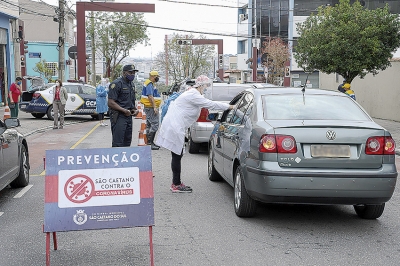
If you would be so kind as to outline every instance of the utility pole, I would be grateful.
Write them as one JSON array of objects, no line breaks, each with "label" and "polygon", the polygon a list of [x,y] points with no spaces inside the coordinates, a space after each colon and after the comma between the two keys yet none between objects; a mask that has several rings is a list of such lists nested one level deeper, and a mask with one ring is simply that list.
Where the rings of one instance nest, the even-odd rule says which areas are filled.
[{"label": "utility pole", "polygon": [[96,64],[95,60],[96,52],[95,40],[94,23],[94,18],[93,11],[91,11],[91,50],[92,56],[91,60],[92,78],[92,85],[96,87]]},{"label": "utility pole", "polygon": [[166,79],[166,84],[168,87],[168,70],[169,72],[168,65],[168,37],[169,36],[165,35],[165,53],[166,67],[166,71],[165,75]]},{"label": "utility pole", "polygon": [[13,31],[12,36],[13,36],[12,40],[14,43],[13,47],[14,51],[14,59],[15,73],[15,77],[21,77],[21,68],[20,57],[21,59],[20,52],[20,47],[19,43],[17,46],[16,41],[19,40],[19,42],[23,42],[24,40],[18,37],[20,37],[18,31],[19,25],[18,27],[17,19],[12,19],[11,22]]},{"label": "utility pole", "polygon": [[65,62],[65,42],[64,35],[65,31],[64,18],[65,15],[64,8],[65,3],[64,0],[59,0],[59,32],[58,43],[59,55],[58,74],[58,78],[62,81],[64,80]]}]

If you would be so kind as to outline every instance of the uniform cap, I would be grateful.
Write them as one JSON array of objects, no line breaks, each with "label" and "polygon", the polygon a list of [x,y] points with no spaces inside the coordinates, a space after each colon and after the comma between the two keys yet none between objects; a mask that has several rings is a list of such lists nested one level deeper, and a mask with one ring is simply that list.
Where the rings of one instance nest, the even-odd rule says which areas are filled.
[{"label": "uniform cap", "polygon": [[159,76],[159,75],[158,71],[157,71],[154,70],[150,72],[149,75],[154,76]]},{"label": "uniform cap", "polygon": [[132,64],[133,65],[124,65],[123,70],[124,71],[134,71],[138,72],[138,70],[134,68],[136,67]]}]

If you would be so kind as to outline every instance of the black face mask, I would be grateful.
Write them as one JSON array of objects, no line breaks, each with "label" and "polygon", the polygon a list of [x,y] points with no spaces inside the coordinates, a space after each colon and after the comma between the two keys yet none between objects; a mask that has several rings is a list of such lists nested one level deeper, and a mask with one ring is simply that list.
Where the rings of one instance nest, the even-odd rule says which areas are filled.
[{"label": "black face mask", "polygon": [[155,82],[158,82],[159,81],[159,77],[155,77]]}]

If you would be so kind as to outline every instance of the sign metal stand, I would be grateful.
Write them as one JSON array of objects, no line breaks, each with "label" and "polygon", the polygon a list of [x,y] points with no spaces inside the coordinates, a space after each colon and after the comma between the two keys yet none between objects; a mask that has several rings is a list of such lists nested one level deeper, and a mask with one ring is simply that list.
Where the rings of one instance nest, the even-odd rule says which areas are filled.
[{"label": "sign metal stand", "polygon": [[137,227],[149,227],[150,266],[154,266],[153,234],[154,218],[154,199],[151,151],[149,146],[136,147],[76,150],[47,150],[44,158],[46,171],[45,192],[45,217],[42,231],[46,234],[46,266],[50,266],[50,255],[51,235],[52,233],[54,250],[58,249],[56,232],[75,231],[98,229],[107,229]]}]

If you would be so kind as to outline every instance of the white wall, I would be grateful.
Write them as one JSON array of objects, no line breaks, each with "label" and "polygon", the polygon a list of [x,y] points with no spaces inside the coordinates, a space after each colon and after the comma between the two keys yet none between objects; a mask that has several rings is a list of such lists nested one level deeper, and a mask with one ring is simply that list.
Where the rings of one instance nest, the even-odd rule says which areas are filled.
[{"label": "white wall", "polygon": [[[351,85],[355,93],[357,101],[372,117],[377,118],[396,121],[400,121],[400,62],[391,62],[392,66],[381,72],[374,77],[372,74],[368,74],[364,79],[356,78]],[[337,90],[338,85],[344,80],[340,76],[337,83],[335,74],[329,75],[320,72],[320,88],[332,90]]]}]

